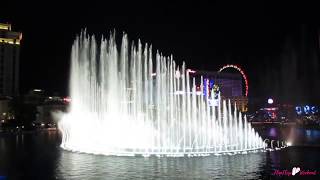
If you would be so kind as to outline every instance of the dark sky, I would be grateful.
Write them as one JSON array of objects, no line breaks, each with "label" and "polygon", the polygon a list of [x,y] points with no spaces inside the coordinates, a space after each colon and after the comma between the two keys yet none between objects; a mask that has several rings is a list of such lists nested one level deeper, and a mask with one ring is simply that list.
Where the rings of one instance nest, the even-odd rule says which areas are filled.
[{"label": "dark sky", "polygon": [[21,47],[21,94],[33,88],[41,88],[46,90],[50,93],[57,92],[62,95],[68,94],[69,59],[71,47],[76,34],[80,33],[81,29],[86,27],[89,33],[93,33],[98,35],[105,34],[114,29],[120,33],[125,31],[131,40],[141,40],[152,44],[154,49],[158,49],[166,55],[173,54],[175,60],[179,62],[185,61],[190,68],[217,71],[223,64],[234,63],[241,65],[248,75],[249,81],[249,98],[265,98],[271,96],[284,102],[303,103],[320,103],[319,58],[319,36],[320,28],[316,5],[310,4],[293,4],[293,2],[274,3],[269,1],[264,2],[214,1],[192,3],[165,1],[142,3],[133,2],[128,4],[124,1],[104,1],[104,3],[97,3],[93,1],[70,3],[56,1],[37,3],[7,1],[1,8],[0,15],[0,22],[11,22],[14,30],[23,32],[23,41]]}]

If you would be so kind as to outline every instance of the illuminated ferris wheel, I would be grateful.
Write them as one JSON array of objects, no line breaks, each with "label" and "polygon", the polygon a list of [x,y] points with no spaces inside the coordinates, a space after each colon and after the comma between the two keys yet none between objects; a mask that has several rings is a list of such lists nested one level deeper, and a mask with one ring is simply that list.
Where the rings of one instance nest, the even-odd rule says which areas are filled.
[{"label": "illuminated ferris wheel", "polygon": [[232,68],[235,69],[240,72],[244,80],[245,84],[245,94],[246,98],[248,95],[248,80],[246,75],[243,70],[242,70],[240,66],[231,64],[226,64],[228,65],[225,65],[221,68],[220,68],[218,72],[220,72],[228,68]]}]

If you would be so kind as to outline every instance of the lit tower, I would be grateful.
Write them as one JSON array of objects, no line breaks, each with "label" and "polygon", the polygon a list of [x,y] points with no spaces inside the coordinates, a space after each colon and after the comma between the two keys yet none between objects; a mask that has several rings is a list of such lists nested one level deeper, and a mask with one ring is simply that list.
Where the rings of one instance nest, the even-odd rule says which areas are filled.
[{"label": "lit tower", "polygon": [[22,38],[22,33],[18,32],[15,32],[11,30],[11,24],[5,23],[0,23],[0,96],[13,96],[18,95],[19,91],[19,62],[20,46],[20,42]]}]

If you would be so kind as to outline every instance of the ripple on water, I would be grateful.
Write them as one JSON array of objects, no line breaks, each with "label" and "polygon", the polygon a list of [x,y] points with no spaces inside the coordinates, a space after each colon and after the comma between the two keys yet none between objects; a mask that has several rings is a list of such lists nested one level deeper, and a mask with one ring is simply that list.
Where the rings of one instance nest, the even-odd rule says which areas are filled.
[{"label": "ripple on water", "polygon": [[230,156],[226,155],[220,156],[198,157],[188,158],[183,157],[179,158],[172,158],[168,157],[164,158],[151,157],[147,158],[141,157],[121,157],[85,154],[62,151],[60,166],[59,171],[62,177],[68,177],[68,179],[92,179],[93,176],[96,179],[199,179],[232,178],[238,178],[255,179],[260,176],[259,169],[261,169],[265,159],[265,153],[256,153],[244,155],[236,155]]}]

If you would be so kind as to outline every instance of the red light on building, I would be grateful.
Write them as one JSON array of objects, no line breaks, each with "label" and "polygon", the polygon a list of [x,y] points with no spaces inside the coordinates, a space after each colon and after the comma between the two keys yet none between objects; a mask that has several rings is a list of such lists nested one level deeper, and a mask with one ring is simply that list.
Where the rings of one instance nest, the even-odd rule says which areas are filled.
[{"label": "red light on building", "polygon": [[62,101],[69,103],[71,102],[71,98],[67,97],[66,97],[62,99],[64,100]]},{"label": "red light on building", "polygon": [[196,71],[195,70],[187,69],[187,72],[192,73],[196,73]]}]

